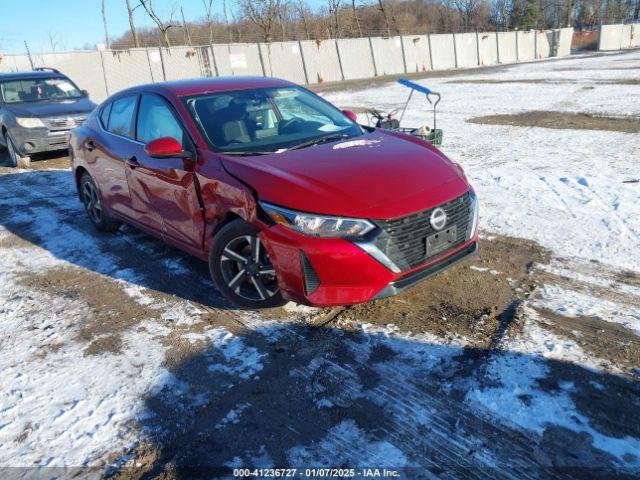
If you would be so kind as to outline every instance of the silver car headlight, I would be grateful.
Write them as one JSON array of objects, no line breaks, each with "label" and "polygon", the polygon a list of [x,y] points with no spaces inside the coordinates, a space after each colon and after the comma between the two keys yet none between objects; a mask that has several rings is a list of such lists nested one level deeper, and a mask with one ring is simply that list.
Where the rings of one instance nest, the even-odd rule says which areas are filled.
[{"label": "silver car headlight", "polygon": [[44,123],[38,118],[23,118],[17,117],[16,120],[17,124],[22,127],[27,128],[38,128],[45,127]]},{"label": "silver car headlight", "polygon": [[279,224],[297,231],[304,234],[319,237],[361,237],[375,228],[373,224],[367,220],[341,217],[326,216],[296,211],[273,205],[266,202],[260,202],[261,206],[274,221]]}]

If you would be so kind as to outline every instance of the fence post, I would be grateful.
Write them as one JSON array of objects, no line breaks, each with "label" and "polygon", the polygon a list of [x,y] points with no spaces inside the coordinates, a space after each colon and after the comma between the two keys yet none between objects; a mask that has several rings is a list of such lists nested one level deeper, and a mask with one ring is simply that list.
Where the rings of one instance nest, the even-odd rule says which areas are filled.
[{"label": "fence post", "polygon": [[457,47],[455,33],[452,33],[453,43],[454,49],[454,53],[455,69],[458,69],[458,62]]},{"label": "fence post", "polygon": [[501,64],[500,56],[499,39],[499,31],[497,31],[495,32],[496,42],[496,46],[497,60],[497,64]]},{"label": "fence post", "polygon": [[480,46],[480,40],[478,31],[476,29],[476,40],[477,60],[477,65],[479,66],[481,65]]},{"label": "fence post", "polygon": [[337,56],[340,69],[341,76],[342,80],[345,80],[345,77],[342,63],[341,58],[338,40],[337,38],[335,39],[334,39],[336,47]]},{"label": "fence post", "polygon": [[149,69],[152,83],[155,83],[155,79],[153,74],[153,70],[149,53],[149,49],[147,48],[145,48],[147,59]]},{"label": "fence post", "polygon": [[160,45],[158,48],[160,55],[161,64],[163,77],[163,81],[165,81],[167,80],[166,75],[166,73],[164,61],[164,56],[162,52],[162,48]]},{"label": "fence post", "polygon": [[298,45],[300,52],[301,59],[305,78],[305,84],[309,85],[309,78],[305,60],[304,56],[304,52],[302,46],[301,40],[298,40]]},{"label": "fence post", "polygon": [[404,71],[406,73],[408,73],[407,67],[407,63],[405,49],[404,42],[404,38],[401,34],[400,36],[400,40],[401,46],[402,56]]},{"label": "fence post", "polygon": [[105,65],[104,62],[103,53],[104,53],[101,49],[99,52],[100,55],[101,65],[103,75],[103,79],[105,87],[105,91],[108,98],[109,94],[110,96],[108,82]]},{"label": "fence post", "polygon": [[433,54],[431,40],[431,34],[429,33],[427,34],[429,51],[430,68],[433,72],[434,69],[433,64]]},{"label": "fence post", "polygon": [[[262,43],[258,43],[259,61],[260,59],[261,68],[263,75],[263,77],[267,77],[266,72],[262,50]],[[271,63],[270,65],[271,75],[272,73]],[[269,48],[269,44],[267,44],[267,48]]]},{"label": "fence post", "polygon": [[534,59],[538,59],[538,29],[534,30]]},{"label": "fence post", "polygon": [[217,77],[219,77],[219,70],[217,65],[217,61],[213,45],[209,45],[209,48],[211,52],[211,57],[213,64],[215,75]]},{"label": "fence post", "polygon": [[519,45],[518,36],[518,32],[517,30],[514,32],[515,36],[516,55],[516,63],[520,62],[519,61]]},{"label": "fence post", "polygon": [[371,37],[370,36],[368,37],[370,49],[374,70],[374,76],[378,77],[378,71],[375,57],[373,45]]}]

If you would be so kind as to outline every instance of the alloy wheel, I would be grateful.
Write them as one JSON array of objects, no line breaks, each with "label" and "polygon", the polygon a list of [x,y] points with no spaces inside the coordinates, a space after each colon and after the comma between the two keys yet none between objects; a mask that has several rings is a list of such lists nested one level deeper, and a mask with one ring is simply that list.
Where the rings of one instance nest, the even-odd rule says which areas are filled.
[{"label": "alloy wheel", "polygon": [[254,301],[265,301],[278,293],[279,289],[273,265],[266,250],[257,236],[251,235],[244,235],[235,238],[227,243],[220,258],[220,265],[223,278],[228,287],[242,298]]},{"label": "alloy wheel", "polygon": [[86,210],[89,216],[94,223],[99,224],[101,223],[103,214],[101,202],[95,185],[91,181],[87,181],[83,184],[82,193]]}]

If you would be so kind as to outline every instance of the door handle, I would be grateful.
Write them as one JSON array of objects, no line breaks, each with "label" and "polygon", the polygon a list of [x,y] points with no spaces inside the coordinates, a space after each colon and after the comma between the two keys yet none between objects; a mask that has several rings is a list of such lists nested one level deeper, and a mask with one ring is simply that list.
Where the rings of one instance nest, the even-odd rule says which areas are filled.
[{"label": "door handle", "polygon": [[94,142],[90,140],[85,143],[85,148],[90,152],[92,152],[96,147]]},{"label": "door handle", "polygon": [[134,169],[140,166],[140,164],[135,156],[133,156],[126,160],[127,165],[132,169]]}]

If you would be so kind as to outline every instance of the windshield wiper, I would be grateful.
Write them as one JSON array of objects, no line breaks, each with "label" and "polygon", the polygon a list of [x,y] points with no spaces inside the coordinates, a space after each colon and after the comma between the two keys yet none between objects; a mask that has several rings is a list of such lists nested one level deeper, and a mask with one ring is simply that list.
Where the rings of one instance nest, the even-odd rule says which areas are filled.
[{"label": "windshield wiper", "polygon": [[307,141],[301,143],[293,146],[287,149],[287,151],[299,149],[328,142],[348,138],[352,136],[348,134],[337,134],[335,135],[330,135],[317,138]]}]

